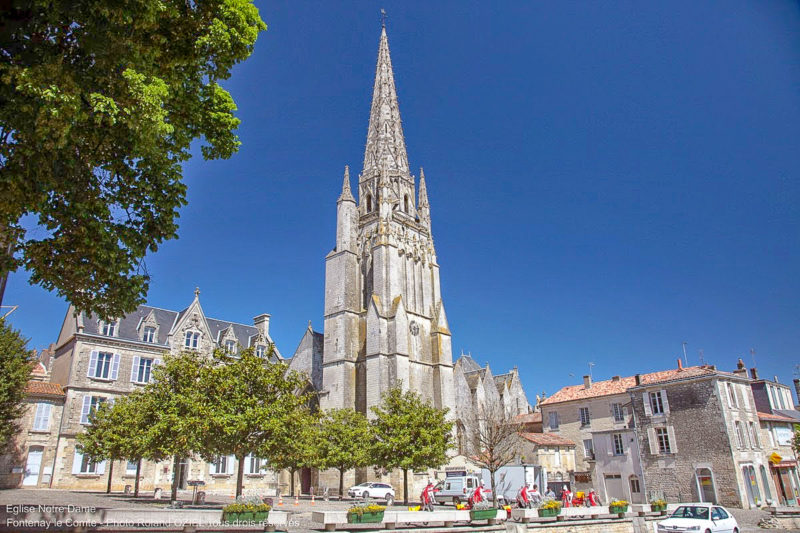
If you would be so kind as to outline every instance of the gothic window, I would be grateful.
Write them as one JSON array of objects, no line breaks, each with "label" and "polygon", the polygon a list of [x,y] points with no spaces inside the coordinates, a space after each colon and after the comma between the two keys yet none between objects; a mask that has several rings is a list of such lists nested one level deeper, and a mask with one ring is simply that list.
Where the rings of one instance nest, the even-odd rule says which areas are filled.
[{"label": "gothic window", "polygon": [[405,195],[404,198],[404,211],[405,213],[409,213],[409,202],[408,195]]},{"label": "gothic window", "polygon": [[149,326],[145,326],[143,332],[142,341],[149,343],[155,343],[155,327]]},{"label": "gothic window", "polygon": [[185,348],[194,349],[198,349],[199,343],[200,333],[193,331],[187,331],[185,335],[185,345],[184,343]]},{"label": "gothic window", "polygon": [[368,213],[372,211],[372,197],[370,193],[369,195],[368,193],[366,202],[367,210]]}]

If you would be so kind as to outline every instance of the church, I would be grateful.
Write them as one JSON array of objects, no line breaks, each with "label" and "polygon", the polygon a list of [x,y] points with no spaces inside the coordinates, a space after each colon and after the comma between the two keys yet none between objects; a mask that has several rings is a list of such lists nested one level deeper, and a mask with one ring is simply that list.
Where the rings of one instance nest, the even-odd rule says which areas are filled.
[{"label": "church", "polygon": [[410,171],[385,25],[381,33],[362,170],[357,177],[357,199],[354,195],[349,167],[345,165],[342,187],[336,203],[336,246],[325,257],[324,332],[316,332],[309,326],[290,362],[290,368],[309,374],[322,409],[352,408],[372,418],[371,408],[379,404],[384,393],[399,383],[403,389],[415,391],[435,406],[449,409],[449,416],[456,422],[458,447],[454,454],[463,453],[463,417],[477,404],[500,401],[512,415],[527,414],[532,410],[522,387],[516,367],[506,374],[494,376],[488,366],[484,368],[466,355],[454,363],[450,328],[441,294],[440,276],[432,230],[432,216],[423,169],[419,171],[419,181]]}]

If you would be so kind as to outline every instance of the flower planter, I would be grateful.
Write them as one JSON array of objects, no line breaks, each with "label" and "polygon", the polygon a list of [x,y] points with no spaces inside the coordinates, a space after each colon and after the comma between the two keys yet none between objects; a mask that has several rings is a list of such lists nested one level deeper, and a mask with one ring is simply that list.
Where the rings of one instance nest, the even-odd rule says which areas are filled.
[{"label": "flower planter", "polygon": [[471,520],[494,519],[497,517],[497,509],[483,509],[481,510],[471,510],[470,513]]},{"label": "flower planter", "polygon": [[624,514],[628,509],[628,505],[624,505],[626,506],[611,506],[610,509],[610,513],[613,514]]},{"label": "flower planter", "polygon": [[559,508],[556,509],[552,508],[537,508],[539,518],[540,517],[551,517],[560,515],[561,509]]},{"label": "flower planter", "polygon": [[264,519],[266,519],[266,513],[240,512],[227,512],[223,514],[223,522],[228,523],[242,522],[249,521],[247,522],[256,520],[255,516],[256,514],[260,515],[263,514],[265,515]]},{"label": "flower planter", "polygon": [[269,512],[267,511],[265,512],[255,512],[254,515],[254,521],[257,522],[265,522],[267,521]]},{"label": "flower planter", "polygon": [[380,512],[366,512],[362,514],[352,513],[348,513],[347,518],[349,523],[379,523],[383,521],[384,516],[384,512],[382,511]]},{"label": "flower planter", "polygon": [[661,512],[666,510],[666,505],[659,505],[651,504],[651,511],[654,512]]}]

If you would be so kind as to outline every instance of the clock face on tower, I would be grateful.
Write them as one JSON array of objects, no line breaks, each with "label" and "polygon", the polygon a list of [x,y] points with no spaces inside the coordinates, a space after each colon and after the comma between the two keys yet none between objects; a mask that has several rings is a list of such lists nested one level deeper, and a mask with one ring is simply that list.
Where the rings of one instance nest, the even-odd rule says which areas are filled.
[{"label": "clock face on tower", "polygon": [[409,327],[411,334],[415,336],[419,334],[419,326],[416,322],[412,320],[409,325]]}]

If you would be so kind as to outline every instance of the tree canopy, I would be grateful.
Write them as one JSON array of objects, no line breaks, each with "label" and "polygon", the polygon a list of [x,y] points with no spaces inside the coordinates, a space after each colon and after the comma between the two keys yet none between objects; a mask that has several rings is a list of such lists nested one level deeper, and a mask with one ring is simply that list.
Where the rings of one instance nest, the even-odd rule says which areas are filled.
[{"label": "tree canopy", "polygon": [[347,409],[334,409],[326,412],[320,423],[315,446],[317,458],[316,466],[323,469],[334,468],[339,471],[339,499],[343,497],[343,474],[348,470],[369,465],[372,458],[372,439],[369,423],[363,414],[349,408]]},{"label": "tree canopy", "polygon": [[0,12],[0,279],[21,267],[30,271],[30,281],[57,292],[79,308],[105,318],[124,315],[145,300],[149,278],[142,261],[148,251],[155,251],[162,241],[176,237],[178,209],[186,203],[181,164],[190,158],[191,141],[202,137],[201,154],[207,159],[230,157],[239,147],[235,102],[219,82],[228,78],[232,67],[251,55],[258,33],[266,28],[251,0],[139,0],[132,2],[41,0],[19,0]]},{"label": "tree canopy", "polygon": [[19,332],[6,324],[4,320],[0,318],[0,450],[4,449],[18,429],[17,421],[23,412],[24,406],[25,388],[32,372],[33,352],[27,349],[27,339],[23,338]]},{"label": "tree canopy", "polygon": [[426,402],[417,394],[412,391],[404,391],[398,386],[391,389],[383,396],[381,404],[371,408],[376,417],[371,423],[373,439],[373,462],[377,466],[389,469],[399,468],[404,472],[404,503],[408,503],[408,489],[407,474],[409,470],[436,468],[447,462],[447,452],[452,444],[452,433],[453,423],[447,419],[448,409],[439,409]]}]

